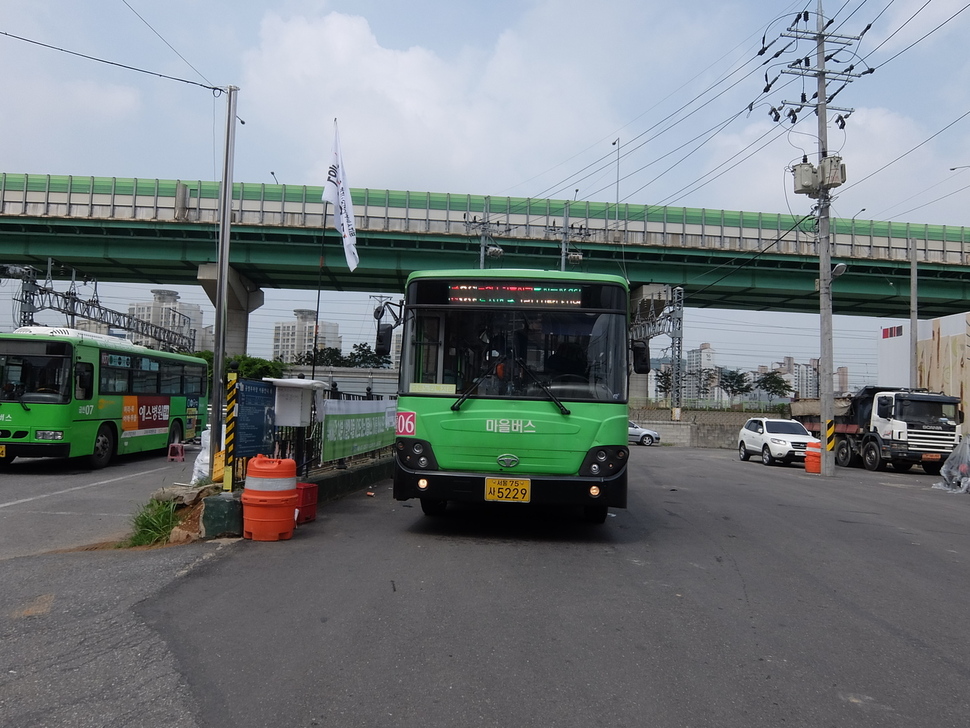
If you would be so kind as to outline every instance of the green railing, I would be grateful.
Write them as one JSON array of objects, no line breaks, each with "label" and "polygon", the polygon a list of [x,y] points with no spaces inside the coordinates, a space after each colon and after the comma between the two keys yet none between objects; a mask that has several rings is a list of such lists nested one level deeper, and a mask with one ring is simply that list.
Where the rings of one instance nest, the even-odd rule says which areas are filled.
[{"label": "green railing", "polygon": [[[621,231],[633,224],[642,230],[646,225],[683,226],[682,233],[711,236],[750,237],[744,231],[762,231],[761,238],[783,236],[789,231],[812,235],[815,220],[790,215],[714,209],[621,204],[618,216],[616,204],[596,202],[355,188],[351,194],[358,215],[368,215],[375,208],[408,210],[403,217],[417,221],[434,213],[445,213],[452,225],[461,222],[465,214],[501,223],[503,218],[525,218],[528,224],[540,226],[546,221],[560,222],[568,212],[570,222],[587,221],[606,231],[618,220]],[[93,202],[94,196],[154,198],[175,198],[184,190],[186,208],[201,206],[212,209],[219,197],[220,183],[212,181],[197,181],[3,173],[0,177],[0,204],[15,202],[18,197],[36,202],[33,195],[66,195],[71,204],[83,204],[85,195]],[[903,247],[909,239],[965,244],[967,240],[967,227],[833,218],[832,229],[836,236],[897,241],[893,248]],[[322,186],[240,183],[233,184],[233,200],[244,202],[279,203],[278,212],[285,204],[299,205],[302,210],[322,204]]]}]

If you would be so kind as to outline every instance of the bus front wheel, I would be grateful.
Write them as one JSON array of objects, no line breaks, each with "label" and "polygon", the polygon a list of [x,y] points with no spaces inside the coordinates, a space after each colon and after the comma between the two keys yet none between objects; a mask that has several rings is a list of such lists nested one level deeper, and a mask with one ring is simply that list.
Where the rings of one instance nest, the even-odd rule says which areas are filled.
[{"label": "bus front wheel", "polygon": [[440,516],[445,513],[447,506],[447,501],[427,498],[420,498],[421,507],[424,514],[428,516]]},{"label": "bus front wheel", "polygon": [[583,515],[586,522],[594,524],[603,524],[606,520],[608,512],[608,506],[591,505],[589,506],[584,506]]},{"label": "bus front wheel", "polygon": [[94,448],[92,454],[88,456],[87,461],[89,465],[92,469],[98,469],[103,468],[109,464],[114,454],[115,446],[115,438],[114,433],[110,426],[106,425],[102,425],[99,429],[94,444]]}]

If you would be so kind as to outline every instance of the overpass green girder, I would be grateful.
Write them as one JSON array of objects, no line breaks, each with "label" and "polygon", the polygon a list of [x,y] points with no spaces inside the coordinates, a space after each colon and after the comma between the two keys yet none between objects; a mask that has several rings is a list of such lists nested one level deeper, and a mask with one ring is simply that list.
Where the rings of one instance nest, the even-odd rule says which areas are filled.
[{"label": "overpass green girder", "polygon": [[[69,267],[99,281],[140,283],[157,285],[196,284],[199,265],[217,262],[217,227],[212,223],[2,213],[0,217],[0,262],[34,266],[43,274],[51,257],[65,268],[55,270],[53,278],[70,278]],[[340,236],[331,229],[233,224],[230,265],[262,288],[316,289],[319,281],[326,290],[400,293],[412,270],[479,267],[480,241],[477,233],[446,234],[357,229],[361,266],[351,274],[345,265]],[[650,283],[684,287],[686,307],[818,313],[817,260],[814,256],[666,246],[612,244],[581,242],[582,262],[568,269],[625,275],[633,286]],[[847,259],[848,271],[833,282],[833,309],[836,314],[902,317],[909,316],[910,266],[906,260]],[[966,311],[970,297],[970,266],[964,264],[920,263],[918,290],[920,319]],[[486,259],[486,267],[560,269],[560,240],[497,236],[495,240],[505,250],[502,258]],[[318,188],[302,188],[304,197],[317,193]],[[361,191],[354,190],[355,204]]]}]

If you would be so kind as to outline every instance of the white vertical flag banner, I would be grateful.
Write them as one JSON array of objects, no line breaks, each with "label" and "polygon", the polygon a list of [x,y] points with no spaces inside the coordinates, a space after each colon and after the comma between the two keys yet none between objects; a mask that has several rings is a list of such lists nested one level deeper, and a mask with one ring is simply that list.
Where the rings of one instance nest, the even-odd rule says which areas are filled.
[{"label": "white vertical flag banner", "polygon": [[334,136],[331,163],[328,170],[328,174],[322,197],[324,201],[330,202],[334,207],[333,217],[336,229],[341,233],[346,260],[350,271],[354,271],[360,261],[356,248],[356,238],[355,219],[353,207],[339,143],[337,120],[334,119]]}]

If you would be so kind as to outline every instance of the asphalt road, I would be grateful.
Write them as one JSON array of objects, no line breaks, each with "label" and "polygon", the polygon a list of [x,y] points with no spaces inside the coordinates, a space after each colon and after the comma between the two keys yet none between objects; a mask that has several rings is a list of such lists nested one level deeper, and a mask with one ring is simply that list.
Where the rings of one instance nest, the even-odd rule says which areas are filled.
[{"label": "asphalt road", "polygon": [[970,721],[967,619],[970,499],[931,489],[931,476],[841,469],[829,480],[797,469],[739,462],[733,451],[633,448],[630,508],[593,527],[572,514],[528,508],[453,507],[443,519],[424,518],[417,504],[393,502],[389,482],[320,508],[317,521],[299,528],[289,542],[239,541],[135,552],[84,552],[11,558],[0,562],[0,724],[14,726],[605,726],[966,726]]},{"label": "asphalt road", "polygon": [[131,533],[131,519],[157,489],[178,482],[191,482],[193,461],[199,449],[187,445],[184,462],[169,462],[164,453],[145,453],[119,458],[108,468],[92,471],[77,459],[57,459],[39,458],[15,459],[0,475],[0,560],[62,549],[69,549],[106,541],[118,541]]}]

